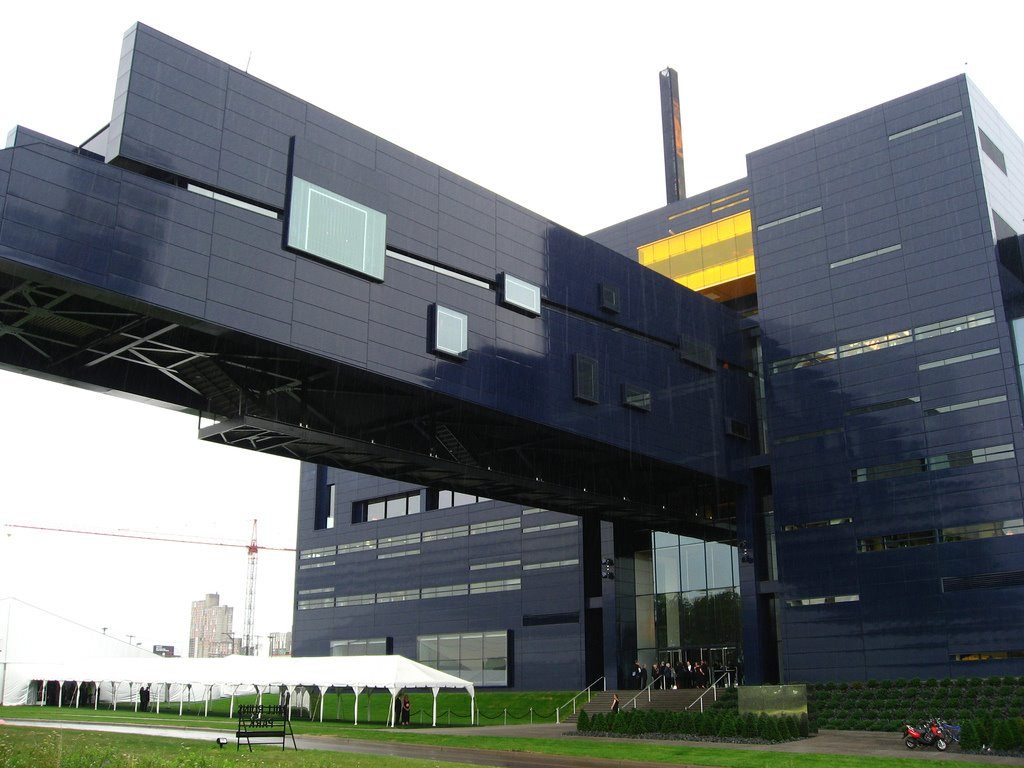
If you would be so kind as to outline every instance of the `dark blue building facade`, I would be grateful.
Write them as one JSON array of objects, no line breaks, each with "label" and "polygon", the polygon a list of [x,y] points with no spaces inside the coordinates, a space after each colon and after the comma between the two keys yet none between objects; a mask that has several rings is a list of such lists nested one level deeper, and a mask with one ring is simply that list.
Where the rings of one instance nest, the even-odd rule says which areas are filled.
[{"label": "dark blue building facade", "polygon": [[603,676],[616,685],[633,660],[703,658],[755,681],[887,677],[1019,673],[1023,556],[1019,467],[1020,387],[1012,321],[1021,315],[1022,144],[966,78],[955,79],[748,155],[748,177],[584,237],[151,28],[137,25],[126,34],[110,125],[77,148],[19,127],[0,154],[0,365],[28,373],[139,397],[211,417],[200,438],[302,460],[293,644],[297,655],[401,653],[490,686],[578,689]]}]

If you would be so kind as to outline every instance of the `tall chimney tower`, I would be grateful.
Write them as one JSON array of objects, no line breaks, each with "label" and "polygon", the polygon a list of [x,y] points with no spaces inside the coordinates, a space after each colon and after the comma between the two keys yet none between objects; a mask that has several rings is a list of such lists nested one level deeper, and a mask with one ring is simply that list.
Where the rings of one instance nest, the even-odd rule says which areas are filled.
[{"label": "tall chimney tower", "polygon": [[671,67],[660,72],[660,88],[667,203],[670,204],[686,198],[679,99],[677,74]]}]

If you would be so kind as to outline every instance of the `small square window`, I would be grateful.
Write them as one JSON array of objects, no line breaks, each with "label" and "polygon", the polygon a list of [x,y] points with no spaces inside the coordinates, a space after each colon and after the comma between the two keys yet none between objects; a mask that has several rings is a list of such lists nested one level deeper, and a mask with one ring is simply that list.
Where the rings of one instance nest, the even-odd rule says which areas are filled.
[{"label": "small square window", "polygon": [[614,285],[603,283],[599,285],[599,305],[602,310],[611,313],[619,313],[621,308],[619,288]]},{"label": "small square window", "polygon": [[634,409],[647,412],[651,412],[651,392],[629,384],[622,384],[622,405]]},{"label": "small square window", "polygon": [[439,353],[458,358],[465,358],[468,350],[468,318],[465,314],[434,304],[434,328],[433,351]]},{"label": "small square window", "polygon": [[599,403],[598,369],[598,364],[595,359],[579,354],[574,354],[574,387],[573,394],[574,398],[583,402],[594,404]]},{"label": "small square window", "polygon": [[502,272],[499,276],[499,284],[501,288],[500,297],[501,303],[535,317],[541,313],[541,294],[540,287]]}]

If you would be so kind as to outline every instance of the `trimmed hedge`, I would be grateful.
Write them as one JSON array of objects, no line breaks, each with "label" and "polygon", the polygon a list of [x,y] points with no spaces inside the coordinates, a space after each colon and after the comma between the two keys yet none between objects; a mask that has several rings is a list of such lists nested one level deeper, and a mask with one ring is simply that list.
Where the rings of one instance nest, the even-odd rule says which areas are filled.
[{"label": "trimmed hedge", "polygon": [[[934,715],[951,722],[963,724],[968,720],[993,723],[1018,716],[1024,709],[1024,678],[1008,677],[987,678],[891,680],[808,685],[808,709],[812,725],[820,728],[846,730],[899,731],[905,723],[920,723]],[[991,735],[982,744],[992,745]]]},{"label": "trimmed hedge", "polygon": [[774,743],[796,739],[809,734],[810,728],[806,716],[796,717],[792,716],[772,717],[752,714],[740,715],[736,711],[722,708],[703,712],[666,712],[654,710],[624,710],[617,713],[600,713],[590,716],[583,711],[577,721],[577,730],[581,733],[639,736],[670,735],[694,740],[713,739],[732,741],[755,740]]}]

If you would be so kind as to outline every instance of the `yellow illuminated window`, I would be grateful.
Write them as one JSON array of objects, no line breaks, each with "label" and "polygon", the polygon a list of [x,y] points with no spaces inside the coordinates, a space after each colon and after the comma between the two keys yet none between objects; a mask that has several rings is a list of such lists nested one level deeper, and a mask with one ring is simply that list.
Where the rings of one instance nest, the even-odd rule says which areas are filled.
[{"label": "yellow illuminated window", "polygon": [[726,218],[638,247],[639,263],[696,291],[702,291],[717,298],[732,298],[754,292],[753,277],[755,270],[750,211],[743,211]]}]

